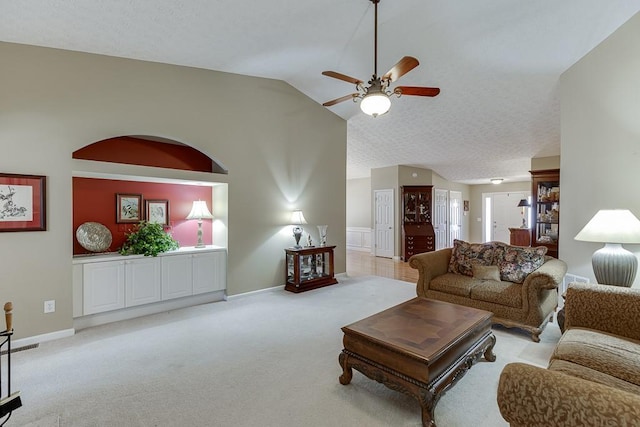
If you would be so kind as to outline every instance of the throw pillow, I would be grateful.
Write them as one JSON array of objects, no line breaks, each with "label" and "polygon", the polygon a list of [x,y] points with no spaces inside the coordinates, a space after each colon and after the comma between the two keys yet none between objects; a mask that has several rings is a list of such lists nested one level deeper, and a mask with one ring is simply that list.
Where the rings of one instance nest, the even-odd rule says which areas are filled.
[{"label": "throw pillow", "polygon": [[544,264],[547,247],[543,246],[535,247],[521,247],[508,245],[503,243],[496,244],[494,263],[499,267],[501,280],[516,283],[522,283],[528,275]]},{"label": "throw pillow", "polygon": [[455,239],[451,258],[449,264],[448,271],[454,273],[469,276],[473,276],[472,268],[474,264],[487,266],[492,264],[494,256],[494,250],[495,246],[493,242],[485,243],[470,243],[460,240]]},{"label": "throw pillow", "polygon": [[494,265],[486,266],[480,265],[475,263],[472,267],[473,277],[477,279],[484,280],[489,280],[500,281],[501,278],[500,275],[499,267]]}]

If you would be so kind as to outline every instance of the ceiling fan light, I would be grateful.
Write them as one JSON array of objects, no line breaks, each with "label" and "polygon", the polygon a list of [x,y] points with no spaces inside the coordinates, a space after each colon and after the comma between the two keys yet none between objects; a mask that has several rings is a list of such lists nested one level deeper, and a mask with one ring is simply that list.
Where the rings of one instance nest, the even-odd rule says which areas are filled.
[{"label": "ceiling fan light", "polygon": [[385,94],[381,92],[375,92],[367,95],[363,98],[360,104],[360,109],[366,114],[375,117],[386,113],[389,111],[391,104],[389,97]]}]

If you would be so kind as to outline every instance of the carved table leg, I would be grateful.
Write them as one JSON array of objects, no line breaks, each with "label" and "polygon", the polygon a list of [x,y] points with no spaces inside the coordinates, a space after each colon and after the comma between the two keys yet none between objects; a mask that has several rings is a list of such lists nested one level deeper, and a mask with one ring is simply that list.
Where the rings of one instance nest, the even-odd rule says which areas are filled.
[{"label": "carved table leg", "polygon": [[434,405],[421,405],[422,417],[422,423],[423,427],[436,427],[436,424],[434,420]]},{"label": "carved table leg", "polygon": [[352,368],[348,364],[348,355],[343,352],[341,352],[339,356],[339,363],[343,370],[343,374],[339,377],[339,381],[342,385],[346,385],[350,383],[352,379]]},{"label": "carved table leg", "polygon": [[496,338],[492,333],[490,336],[491,343],[485,351],[484,354],[485,361],[486,360],[490,362],[494,362],[496,360],[496,356],[493,352],[493,348],[494,348],[496,342]]}]

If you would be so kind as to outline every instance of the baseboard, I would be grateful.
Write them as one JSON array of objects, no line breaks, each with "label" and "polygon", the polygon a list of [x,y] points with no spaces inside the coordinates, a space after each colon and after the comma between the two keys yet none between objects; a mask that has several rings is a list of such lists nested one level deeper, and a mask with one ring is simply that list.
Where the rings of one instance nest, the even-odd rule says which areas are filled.
[{"label": "baseboard", "polygon": [[44,334],[13,340],[12,341],[12,351],[19,348],[55,340],[72,336],[75,334],[75,329],[71,328],[72,329],[67,329]]},{"label": "baseboard", "polygon": [[276,286],[247,292],[228,296],[227,295],[227,300],[231,300],[248,296],[262,293],[267,292],[271,292],[276,290],[280,290],[284,289],[284,285],[280,285]]}]

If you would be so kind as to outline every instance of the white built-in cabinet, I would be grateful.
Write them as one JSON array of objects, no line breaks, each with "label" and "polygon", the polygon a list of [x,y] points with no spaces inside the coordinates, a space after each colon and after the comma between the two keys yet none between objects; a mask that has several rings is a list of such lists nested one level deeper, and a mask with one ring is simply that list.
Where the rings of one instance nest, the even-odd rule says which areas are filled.
[{"label": "white built-in cabinet", "polygon": [[161,254],[156,257],[132,256],[124,256],[113,254],[74,258],[74,305],[81,302],[82,310],[74,306],[74,316],[84,316],[127,308],[146,305],[180,298],[226,290],[226,249],[210,246],[203,249],[185,248]]}]

